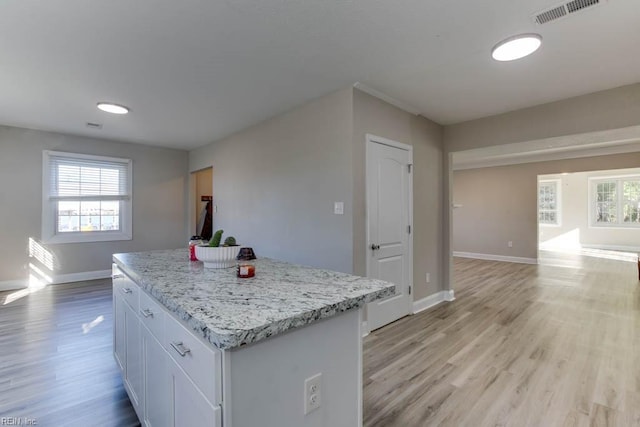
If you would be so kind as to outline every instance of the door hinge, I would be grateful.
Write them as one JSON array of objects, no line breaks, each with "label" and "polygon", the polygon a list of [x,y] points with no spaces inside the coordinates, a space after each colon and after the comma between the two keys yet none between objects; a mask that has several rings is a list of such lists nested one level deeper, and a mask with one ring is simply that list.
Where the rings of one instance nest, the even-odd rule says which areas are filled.
[{"label": "door hinge", "polygon": [[408,164],[407,166],[408,170],[408,173],[411,173],[412,169],[412,164]]},{"label": "door hinge", "polygon": [[411,225],[408,225],[407,228],[407,233],[410,234],[411,234]]},{"label": "door hinge", "polygon": [[412,287],[413,286],[409,285],[408,290],[409,295],[413,294],[412,293]]}]

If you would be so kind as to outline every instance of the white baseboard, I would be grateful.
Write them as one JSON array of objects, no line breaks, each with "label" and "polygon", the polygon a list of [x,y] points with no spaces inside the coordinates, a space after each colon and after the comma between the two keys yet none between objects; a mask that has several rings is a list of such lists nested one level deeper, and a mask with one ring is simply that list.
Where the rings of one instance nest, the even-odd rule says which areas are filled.
[{"label": "white baseboard", "polygon": [[54,276],[52,284],[68,283],[73,282],[93,280],[107,278],[111,277],[112,273],[112,270],[104,270],[92,271],[76,273],[63,274]]},{"label": "white baseboard", "polygon": [[535,258],[518,257],[508,256],[489,254],[475,253],[454,251],[453,254],[454,257],[468,258],[486,260],[499,261],[516,263],[531,264],[538,264],[538,260]]},{"label": "white baseboard", "polygon": [[640,252],[640,246],[635,246],[613,245],[601,245],[581,244],[582,248],[595,249],[618,251],[631,252],[636,253]]},{"label": "white baseboard", "polygon": [[[111,276],[112,272],[111,270],[100,270],[96,271],[92,271],[76,273],[62,274],[53,276],[50,284],[57,284],[92,280],[112,277]],[[29,287],[29,279],[27,278],[20,280],[16,280],[0,281],[0,291],[14,290],[23,289]]]},{"label": "white baseboard", "polygon": [[447,290],[438,292],[429,296],[413,302],[413,314],[415,314],[428,309],[445,301],[449,302],[455,300],[454,290]]},{"label": "white baseboard", "polygon": [[0,281],[0,291],[5,291],[23,289],[29,286],[27,280],[9,280],[7,281]]}]

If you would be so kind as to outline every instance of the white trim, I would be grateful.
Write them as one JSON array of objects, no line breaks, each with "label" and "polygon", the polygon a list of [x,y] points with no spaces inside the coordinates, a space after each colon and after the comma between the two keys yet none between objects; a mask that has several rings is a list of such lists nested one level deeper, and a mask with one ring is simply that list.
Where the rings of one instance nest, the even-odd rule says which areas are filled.
[{"label": "white trim", "polygon": [[23,289],[28,287],[28,281],[29,280],[26,279],[22,280],[14,280],[0,281],[0,291],[4,291],[15,290]]},{"label": "white trim", "polygon": [[452,154],[452,170],[459,170],[557,160],[627,153],[640,151],[640,125],[621,128],[539,139],[459,151]]},{"label": "white trim", "polygon": [[[588,228],[593,229],[640,229],[640,223],[626,223],[622,221],[623,207],[623,187],[621,184],[625,181],[636,181],[640,180],[640,175],[636,174],[600,175],[588,176]],[[595,221],[596,217],[596,201],[595,199],[598,181],[607,182],[616,182],[616,208],[618,219],[616,223],[598,223]]]},{"label": "white trim", "polygon": [[412,313],[416,314],[423,311],[435,306],[443,302],[450,302],[455,300],[454,294],[454,290],[444,290],[446,291],[441,291],[419,300],[413,303],[413,308]]},{"label": "white trim", "polygon": [[[132,159],[119,158],[55,151],[43,150],[42,179],[42,213],[41,234],[43,243],[51,244],[95,242],[132,240],[132,225],[133,221],[132,210],[132,198],[133,180]],[[49,195],[50,180],[49,156],[54,156],[121,163],[127,165],[127,197],[121,199],[122,207],[120,223],[121,231],[100,231],[84,232],[56,233],[55,219],[57,215],[54,200],[58,200],[58,197],[54,198]],[[100,195],[95,197],[100,200]]]},{"label": "white trim", "polygon": [[353,87],[362,91],[372,96],[382,100],[413,115],[419,115],[420,113],[419,109],[409,104],[390,96],[383,93],[367,85],[363,84],[359,82],[353,83]]},{"label": "white trim", "polygon": [[588,244],[581,244],[581,248],[596,249],[616,251],[634,252],[640,252],[640,246],[634,246],[612,245]]},{"label": "white trim", "polygon": [[453,251],[453,256],[456,257],[477,259],[507,262],[527,264],[538,264],[537,258],[532,258],[520,257],[497,255],[491,254],[473,253],[467,252]]},{"label": "white trim", "polygon": [[409,159],[412,163],[413,159],[413,146],[395,141],[387,138],[382,137],[366,133],[366,140],[367,144],[372,143],[377,143],[400,149],[409,152]]},{"label": "white trim", "polygon": [[370,332],[367,321],[362,321],[361,327],[362,335],[362,339],[370,334]]},{"label": "white trim", "polygon": [[[366,165],[365,170],[365,215],[366,237],[364,250],[366,255],[366,273],[367,277],[371,277],[371,265],[369,253],[369,248],[372,242],[369,234],[370,228],[369,219],[369,175],[368,166],[371,153],[370,146],[375,143],[385,145],[406,151],[408,152],[408,161],[411,166],[409,175],[408,186],[408,196],[409,200],[408,213],[408,225],[411,231],[408,238],[407,270],[408,286],[413,289],[413,243],[414,238],[413,209],[413,200],[414,196],[413,189],[413,173],[415,169],[413,159],[413,146],[367,133],[365,136],[365,161]],[[413,292],[409,292],[408,304],[406,313],[410,314],[413,301],[414,301]],[[370,314],[367,308],[367,316]]]},{"label": "white trim", "polygon": [[[562,181],[560,178],[546,179],[542,179],[538,176],[537,201],[537,219],[539,226],[560,227],[562,226]],[[540,188],[542,184],[555,184],[555,194],[556,210],[545,210],[550,211],[556,214],[556,223],[548,223],[540,222]]]},{"label": "white trim", "polygon": [[107,278],[111,277],[112,273],[111,269],[107,270],[101,270],[84,272],[63,274],[54,276],[52,284],[68,283],[73,282],[86,281]]},{"label": "white trim", "polygon": [[[55,284],[60,284],[76,282],[93,280],[107,278],[111,277],[111,270],[96,270],[98,271],[93,271],[74,273],[63,274],[52,276],[51,282],[46,285]],[[29,287],[29,278],[14,280],[0,281],[0,291],[15,290],[27,288]]]}]

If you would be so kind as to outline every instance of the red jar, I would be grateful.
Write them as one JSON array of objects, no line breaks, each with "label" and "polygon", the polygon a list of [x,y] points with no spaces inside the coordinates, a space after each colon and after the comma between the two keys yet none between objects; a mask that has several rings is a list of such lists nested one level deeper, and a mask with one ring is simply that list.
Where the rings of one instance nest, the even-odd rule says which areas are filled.
[{"label": "red jar", "polygon": [[190,261],[198,261],[198,260],[195,253],[195,248],[196,246],[204,243],[203,239],[199,236],[192,236],[188,243],[189,247],[189,257]]},{"label": "red jar", "polygon": [[255,276],[255,267],[253,264],[247,263],[242,263],[237,265],[237,277],[242,278],[250,278]]}]

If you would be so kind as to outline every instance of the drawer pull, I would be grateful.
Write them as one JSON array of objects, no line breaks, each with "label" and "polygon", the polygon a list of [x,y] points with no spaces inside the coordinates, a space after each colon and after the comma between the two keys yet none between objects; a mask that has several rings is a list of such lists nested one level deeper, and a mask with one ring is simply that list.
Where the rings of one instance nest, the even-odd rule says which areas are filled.
[{"label": "drawer pull", "polygon": [[155,316],[154,315],[154,313],[149,309],[143,309],[145,310],[141,310],[141,314],[146,318]]},{"label": "drawer pull", "polygon": [[132,290],[129,288],[122,288],[122,292],[126,294],[128,294],[132,293]]},{"label": "drawer pull", "polygon": [[178,343],[170,342],[170,344],[174,350],[180,354],[180,356],[185,357],[187,353],[190,353],[191,351],[190,349],[185,347],[182,342],[176,342]]},{"label": "drawer pull", "polygon": [[126,277],[123,275],[125,274],[115,274],[111,277],[114,279],[118,279]]}]

